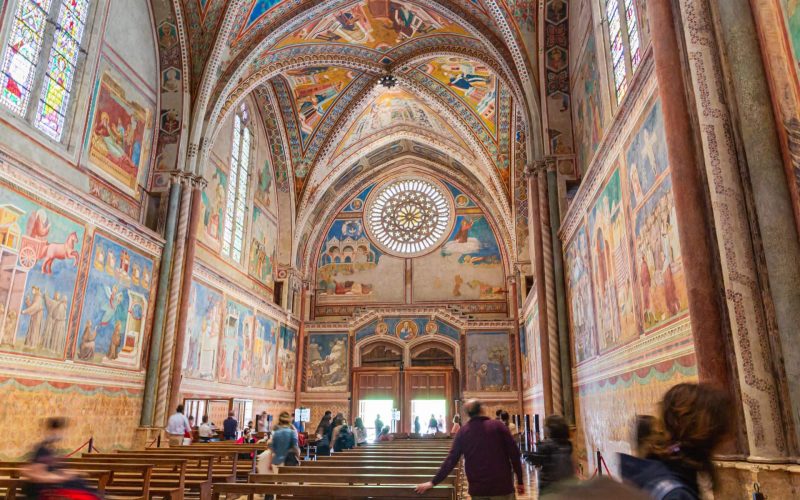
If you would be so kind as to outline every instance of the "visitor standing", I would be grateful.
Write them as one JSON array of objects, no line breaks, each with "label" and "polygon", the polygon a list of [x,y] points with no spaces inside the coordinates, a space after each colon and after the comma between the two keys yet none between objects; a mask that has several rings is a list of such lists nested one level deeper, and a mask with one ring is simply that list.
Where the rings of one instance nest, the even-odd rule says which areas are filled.
[{"label": "visitor standing", "polygon": [[475,399],[466,403],[465,408],[470,420],[461,427],[454,440],[449,455],[432,481],[417,485],[416,490],[420,495],[443,481],[458,463],[462,455],[465,457],[465,468],[470,494],[473,500],[511,500],[515,498],[514,475],[517,481],[516,492],[523,495],[525,491],[519,451],[506,427],[502,422],[490,419],[482,414],[482,404]]},{"label": "visitor standing", "polygon": [[174,414],[169,417],[166,429],[166,432],[168,436],[168,442],[170,447],[182,446],[184,438],[187,432],[191,436],[192,429],[187,418],[184,414],[184,405],[178,405]]},{"label": "visitor standing", "polygon": [[538,475],[538,484],[540,496],[550,492],[556,484],[574,478],[574,465],[572,457],[573,448],[569,438],[569,428],[564,418],[559,415],[549,415],[544,422],[545,440],[538,444],[535,452],[526,455],[527,459],[534,465],[541,468]]},{"label": "visitor standing", "polygon": [[456,415],[453,419],[453,425],[450,432],[451,436],[455,436],[459,431],[461,427],[461,421],[460,416]]},{"label": "visitor standing", "polygon": [[419,420],[419,416],[415,416],[414,424],[414,433],[416,434],[420,434],[421,430],[421,424]]},{"label": "visitor standing", "polygon": [[[300,455],[297,438],[297,434],[292,425],[292,418],[290,414],[284,411],[278,416],[278,422],[274,428],[270,441],[271,459],[273,470],[277,467],[286,464],[287,460],[294,463]],[[290,458],[292,454],[294,458]]]},{"label": "visitor standing", "polygon": [[380,415],[378,414],[374,422],[375,428],[375,440],[377,441],[379,436],[384,428],[384,424],[381,419]]},{"label": "visitor standing", "polygon": [[367,444],[367,431],[361,417],[357,417],[354,423],[354,435],[357,446],[362,446]]},{"label": "visitor standing", "polygon": [[438,422],[437,420],[433,414],[431,414],[427,431],[427,433],[431,433],[436,434],[439,430]]},{"label": "visitor standing", "polygon": [[227,419],[223,423],[223,440],[236,440],[237,436],[238,426],[238,422],[234,416],[236,414],[232,411],[230,411]]},{"label": "visitor standing", "polygon": [[651,497],[663,500],[695,500],[700,498],[697,474],[704,473],[713,479],[714,466],[711,461],[712,452],[728,433],[731,424],[732,404],[728,395],[708,385],[683,383],[676,385],[666,393],[661,403],[661,429],[640,437],[639,450],[647,457],[641,458],[620,454],[620,467],[623,478],[649,493]]},{"label": "visitor standing", "polygon": [[329,410],[325,412],[325,413],[318,425],[315,434],[319,437],[317,438],[322,438],[327,432],[331,424],[332,418],[332,412]]}]

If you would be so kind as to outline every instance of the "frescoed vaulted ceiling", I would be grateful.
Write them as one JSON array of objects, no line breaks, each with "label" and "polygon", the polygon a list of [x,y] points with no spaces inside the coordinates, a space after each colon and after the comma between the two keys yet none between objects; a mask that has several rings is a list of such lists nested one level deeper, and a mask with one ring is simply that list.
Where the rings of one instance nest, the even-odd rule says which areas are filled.
[{"label": "frescoed vaulted ceiling", "polygon": [[373,169],[401,144],[412,154],[425,156],[429,161],[458,167],[497,203],[494,209],[509,229],[513,226],[515,179],[522,170],[518,164],[536,153],[520,151],[519,136],[540,130],[536,61],[536,3],[532,0],[175,0],[182,10],[187,42],[193,107],[190,140],[200,142],[202,137],[213,139],[238,102],[252,94],[264,123],[279,191],[290,196],[298,228],[295,238],[302,238],[303,229],[333,193],[341,190],[353,165],[368,165]]}]

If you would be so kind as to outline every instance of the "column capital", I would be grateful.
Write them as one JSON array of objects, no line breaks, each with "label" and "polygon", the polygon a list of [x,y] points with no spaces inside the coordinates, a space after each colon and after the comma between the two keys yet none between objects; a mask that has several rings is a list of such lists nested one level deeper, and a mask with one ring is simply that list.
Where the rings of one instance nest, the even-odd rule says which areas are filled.
[{"label": "column capital", "polygon": [[528,163],[524,170],[524,174],[526,178],[530,178],[532,176],[538,176],[539,172],[545,169],[547,165],[545,160],[535,160]]},{"label": "column capital", "polygon": [[548,172],[555,172],[557,167],[557,160],[558,160],[556,156],[547,156],[544,160],[544,169]]}]

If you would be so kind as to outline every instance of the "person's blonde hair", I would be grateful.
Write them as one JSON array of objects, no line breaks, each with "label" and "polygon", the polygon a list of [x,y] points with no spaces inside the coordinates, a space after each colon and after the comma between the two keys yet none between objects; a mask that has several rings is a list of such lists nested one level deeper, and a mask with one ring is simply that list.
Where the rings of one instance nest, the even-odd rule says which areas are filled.
[{"label": "person's blonde hair", "polygon": [[282,427],[288,427],[292,425],[292,415],[288,412],[284,411],[279,414],[277,423],[274,427],[274,431]]}]

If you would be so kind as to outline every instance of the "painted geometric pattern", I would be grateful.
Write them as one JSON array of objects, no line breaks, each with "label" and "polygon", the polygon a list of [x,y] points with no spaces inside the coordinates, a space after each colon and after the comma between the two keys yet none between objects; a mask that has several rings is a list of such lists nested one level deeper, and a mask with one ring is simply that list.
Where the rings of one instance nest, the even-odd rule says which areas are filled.
[{"label": "painted geometric pattern", "polygon": [[233,37],[230,48],[232,57],[236,56],[252,42],[261,37],[271,26],[274,21],[301,4],[303,0],[254,0],[246,2],[241,2],[235,15],[232,29]]},{"label": "painted geometric pattern", "polygon": [[367,78],[356,78],[328,112],[328,116],[319,127],[305,150],[302,146],[302,137],[299,125],[295,117],[293,103],[289,88],[285,80],[280,78],[273,80],[273,85],[287,133],[288,142],[295,179],[295,191],[298,196],[302,191],[310,168],[339,118],[352,100],[362,92],[371,79]]},{"label": "painted geometric pattern", "polygon": [[263,119],[268,140],[270,146],[269,151],[276,178],[276,186],[278,190],[284,193],[289,192],[289,176],[283,139],[279,127],[279,122],[276,116],[266,88],[260,86],[254,93],[259,108]]},{"label": "painted geometric pattern", "polygon": [[198,85],[215,40],[220,21],[229,3],[225,0],[184,0],[184,10],[189,33],[190,45],[192,82],[194,87]]}]

